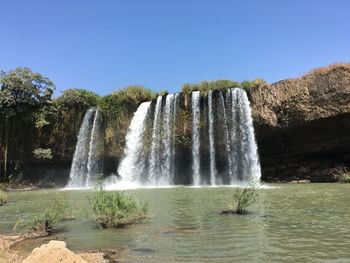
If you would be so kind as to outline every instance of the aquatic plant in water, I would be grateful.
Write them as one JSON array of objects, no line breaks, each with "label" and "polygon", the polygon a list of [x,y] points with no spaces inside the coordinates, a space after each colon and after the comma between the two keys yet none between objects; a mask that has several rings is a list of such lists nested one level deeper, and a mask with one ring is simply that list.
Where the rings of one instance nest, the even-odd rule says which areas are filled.
[{"label": "aquatic plant in water", "polygon": [[247,212],[247,208],[253,205],[257,202],[259,194],[260,182],[256,181],[257,180],[252,180],[243,188],[236,188],[234,193],[233,194],[233,209],[230,209],[222,211],[222,214],[234,213],[237,214],[246,214]]},{"label": "aquatic plant in water", "polygon": [[135,224],[147,218],[149,214],[149,207],[148,202],[144,202],[138,203],[131,197],[127,195],[123,192],[117,192],[111,193],[104,190],[102,186],[98,186],[98,187],[92,197],[89,198],[89,202],[93,213],[92,220],[98,225],[103,228],[110,228],[108,227],[120,228],[128,225]]},{"label": "aquatic plant in water", "polygon": [[44,213],[37,216],[33,218],[30,222],[26,224],[26,228],[27,236],[32,237],[38,237],[45,236],[49,235],[54,232],[54,228],[58,223],[64,219],[64,214],[67,206],[64,197],[59,197],[54,200],[54,202],[45,209]]}]

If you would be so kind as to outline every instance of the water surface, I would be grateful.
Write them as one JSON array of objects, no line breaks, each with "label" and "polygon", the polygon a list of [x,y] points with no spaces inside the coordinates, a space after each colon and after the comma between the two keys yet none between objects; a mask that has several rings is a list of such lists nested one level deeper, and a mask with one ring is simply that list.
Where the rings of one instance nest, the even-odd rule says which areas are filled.
[{"label": "water surface", "polygon": [[10,232],[18,219],[24,221],[43,210],[56,196],[63,195],[69,202],[68,212],[75,216],[75,220],[64,221],[57,226],[61,236],[72,250],[101,249],[119,249],[127,262],[297,262],[350,262],[350,207],[349,203],[350,185],[334,184],[319,184],[297,185],[278,185],[270,189],[262,189],[259,204],[251,208],[251,213],[243,216],[231,215],[220,215],[220,211],[226,208],[235,188],[194,188],[182,187],[159,189],[138,189],[125,191],[136,198],[149,200],[152,217],[142,224],[116,230],[95,228],[87,219],[89,191],[69,191],[43,190],[24,192],[12,192],[8,195],[9,203],[0,208],[0,232]]}]

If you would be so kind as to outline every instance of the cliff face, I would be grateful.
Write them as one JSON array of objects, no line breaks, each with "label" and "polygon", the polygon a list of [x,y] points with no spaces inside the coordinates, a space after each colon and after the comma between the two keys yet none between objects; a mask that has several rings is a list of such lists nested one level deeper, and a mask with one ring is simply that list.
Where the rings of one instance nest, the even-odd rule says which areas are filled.
[{"label": "cliff face", "polygon": [[273,84],[256,87],[250,91],[250,97],[263,174],[263,180],[270,181],[284,181],[300,179],[309,179],[313,181],[334,181],[332,169],[342,164],[350,165],[350,65],[334,65],[326,68],[316,70],[300,78],[284,80]]},{"label": "cliff face", "polygon": [[[300,78],[284,80],[270,85],[262,85],[249,89],[248,93],[251,104],[262,169],[262,179],[269,182],[299,180],[297,179],[308,179],[314,182],[323,182],[334,181],[333,170],[342,164],[350,168],[350,64],[332,66],[316,70]],[[125,144],[125,138],[131,118],[138,105],[130,103],[121,120],[117,122],[112,118],[104,117],[104,141],[105,147],[103,157],[105,175],[116,174],[119,161],[122,157]],[[192,175],[191,138],[191,100],[190,94],[183,93],[179,95],[178,124],[176,130],[176,162],[180,164],[177,172],[188,179]],[[30,178],[59,181],[64,184],[68,179],[70,166],[74,151],[75,142],[70,138],[69,144],[64,140],[58,142],[58,153],[62,152],[61,158],[57,158],[51,162],[32,163],[26,171]],[[216,151],[219,172],[225,171],[225,145],[224,134],[220,134],[220,130],[216,129],[216,136],[217,148],[222,150]],[[201,146],[201,164],[209,166],[208,144],[202,141]],[[201,121],[201,137],[207,138],[208,115],[203,114]],[[202,93],[201,104],[202,112],[207,112],[207,97]],[[219,109],[214,109],[214,114],[219,123],[222,114]],[[79,123],[75,127],[75,134],[71,133],[70,137],[76,139]],[[68,122],[61,125],[66,127]],[[214,93],[213,98],[218,95]]]}]

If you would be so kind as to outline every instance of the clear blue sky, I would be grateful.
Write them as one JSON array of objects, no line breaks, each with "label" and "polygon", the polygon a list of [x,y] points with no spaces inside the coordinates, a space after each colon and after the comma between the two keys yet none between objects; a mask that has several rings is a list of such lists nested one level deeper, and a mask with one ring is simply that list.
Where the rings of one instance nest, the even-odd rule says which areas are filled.
[{"label": "clear blue sky", "polygon": [[178,91],[183,83],[226,78],[240,81],[260,77],[272,82],[286,78],[299,76],[313,68],[336,62],[350,62],[350,0],[258,0],[254,1],[216,0],[94,0],[51,0],[0,0],[0,21],[1,25],[0,46],[0,70],[9,70],[21,66],[25,66],[50,78],[56,84],[58,92],[68,88],[86,88],[104,96],[116,89],[132,84],[140,84],[155,90],[166,89],[171,92]]}]

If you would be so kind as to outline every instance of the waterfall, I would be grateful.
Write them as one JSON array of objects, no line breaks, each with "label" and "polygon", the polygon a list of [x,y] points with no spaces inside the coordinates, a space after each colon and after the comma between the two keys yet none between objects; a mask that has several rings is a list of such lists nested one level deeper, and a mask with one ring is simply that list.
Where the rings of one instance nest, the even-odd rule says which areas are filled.
[{"label": "waterfall", "polygon": [[89,142],[92,133],[91,131],[92,125],[91,121],[92,117],[96,112],[96,108],[90,108],[86,113],[83,119],[79,132],[76,146],[71,167],[70,173],[70,177],[68,187],[86,187],[86,178],[88,171],[88,158],[91,151],[89,151]]},{"label": "waterfall", "polygon": [[141,177],[144,170],[145,161],[141,160],[141,156],[143,145],[143,135],[146,129],[147,120],[149,115],[151,102],[144,102],[139,106],[132,119],[126,136],[126,146],[124,152],[124,157],[121,162],[118,168],[118,173],[121,177],[127,181],[139,182],[143,179]]},{"label": "waterfall", "polygon": [[87,167],[87,174],[85,186],[91,186],[91,179],[96,176],[97,176],[98,172],[99,158],[98,159],[99,153],[99,143],[98,141],[100,137],[100,116],[98,108],[95,113],[95,115],[91,132],[90,139],[88,158]]},{"label": "waterfall", "polygon": [[215,185],[216,183],[216,179],[217,173],[215,161],[215,153],[214,134],[214,121],[213,114],[212,95],[212,91],[209,91],[208,98],[208,108],[209,128],[209,147],[210,167],[210,181],[211,185]]},{"label": "waterfall", "polygon": [[173,101],[172,121],[172,138],[171,145],[172,149],[171,160],[171,179],[173,183],[175,176],[175,152],[176,134],[176,125],[177,111],[178,99],[179,95],[177,92]]},{"label": "waterfall", "polygon": [[200,152],[199,154],[200,146],[200,138],[199,134],[200,118],[200,104],[199,106],[200,98],[200,92],[198,91],[193,91],[192,94],[192,102],[191,100],[192,106],[192,163],[193,177],[193,185],[200,185]]},{"label": "waterfall", "polygon": [[231,155],[231,159],[235,161],[235,165],[232,168],[232,175],[230,178],[231,184],[235,184],[239,183],[240,157],[242,156],[241,141],[239,129],[240,125],[239,117],[239,113],[237,109],[238,98],[237,93],[238,95],[238,89],[237,88],[233,89],[230,89],[227,93],[228,112],[230,116],[230,124],[229,129],[230,133],[229,134],[231,142],[231,148],[232,152]]},{"label": "waterfall", "polygon": [[[201,119],[200,91],[191,92],[191,107],[189,108],[179,99],[184,97],[177,94],[169,94],[164,97],[160,96],[153,102],[145,102],[140,105],[132,118],[126,138],[126,145],[123,158],[118,168],[118,173],[125,182],[117,182],[121,184],[131,182],[135,185],[166,186],[175,184],[173,182],[187,184],[192,178],[192,184],[197,186],[207,181],[204,169],[208,168],[209,180],[211,185],[229,184],[234,185],[248,182],[252,179],[259,179],[261,174],[259,161],[250,106],[246,92],[238,87],[224,91],[209,91],[207,103],[208,117],[207,127],[208,135],[201,137],[202,127]],[[91,137],[89,150],[93,150],[95,123],[94,119],[92,126],[91,136],[88,131],[85,145],[89,142],[89,136]],[[93,113],[91,109],[85,116],[83,125],[89,132],[92,118],[87,116]],[[191,123],[191,133],[176,134],[184,129],[177,129],[187,123]],[[202,153],[203,160],[208,157],[208,164],[202,163],[200,149],[208,145],[208,155]],[[85,153],[89,160],[87,167],[90,167],[90,155],[93,156],[93,152]],[[179,154],[176,159],[185,161],[175,163],[175,154]],[[95,120],[99,114],[96,110]],[[88,172],[93,168],[88,168]]]},{"label": "waterfall", "polygon": [[171,171],[172,164],[171,163],[173,159],[172,156],[173,151],[172,150],[172,131],[173,123],[172,125],[173,109],[174,111],[173,105],[175,94],[168,94],[166,97],[165,108],[163,116],[163,128],[162,137],[163,149],[161,161],[162,162],[161,169],[161,175],[160,179],[157,184],[163,185],[167,185],[172,184]]},{"label": "waterfall", "polygon": [[149,180],[150,184],[156,184],[160,175],[161,170],[160,166],[161,140],[161,120],[162,100],[162,96],[158,96],[157,98],[155,112],[154,111],[154,116],[152,132],[152,141],[149,160]]},{"label": "waterfall", "polygon": [[[246,93],[243,89],[238,88],[230,90],[232,97],[232,107],[236,108],[235,115],[232,116],[236,119],[237,129],[237,133],[235,137],[239,146],[241,155],[239,171],[240,173],[239,180],[243,181],[247,181],[252,179],[259,180],[261,176],[261,171],[258,153],[257,148],[257,144],[255,138],[253,122],[251,114],[250,102],[249,101]],[[235,101],[237,104],[235,107],[234,103]]]},{"label": "waterfall", "polygon": [[223,95],[221,91],[219,93],[219,103],[223,117],[223,127],[225,138],[224,138],[226,142],[225,144],[225,148],[227,153],[228,171],[229,177],[232,178],[233,178],[233,164],[231,146],[231,142],[229,134],[228,120],[226,114],[226,110]]}]

